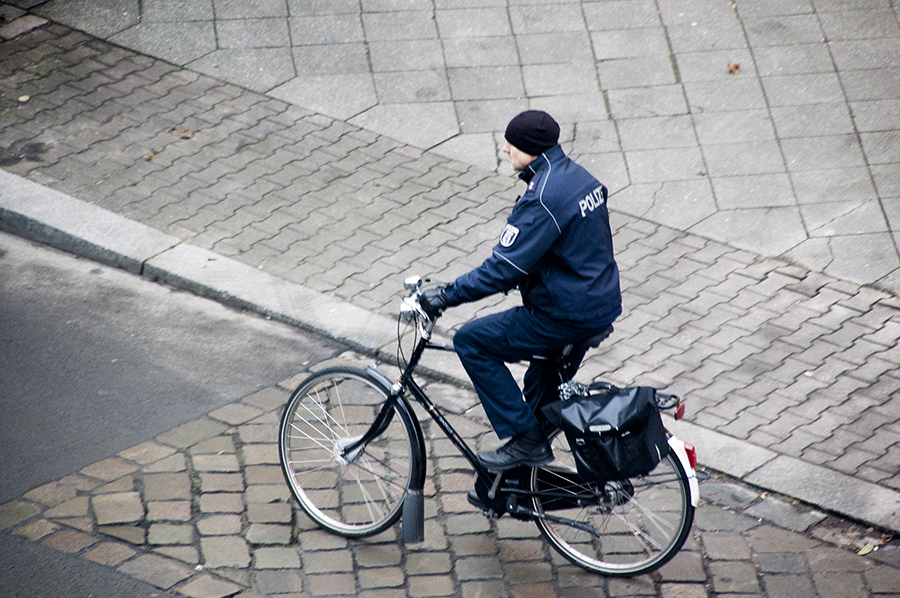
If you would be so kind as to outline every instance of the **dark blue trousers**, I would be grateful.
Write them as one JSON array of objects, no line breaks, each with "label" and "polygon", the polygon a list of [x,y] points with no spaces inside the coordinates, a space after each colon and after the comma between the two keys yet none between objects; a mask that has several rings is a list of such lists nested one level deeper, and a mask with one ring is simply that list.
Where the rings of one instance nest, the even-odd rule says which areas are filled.
[{"label": "dark blue trousers", "polygon": [[[460,328],[453,338],[454,346],[463,366],[473,383],[487,415],[497,435],[501,438],[507,438],[536,427],[538,423],[533,411],[544,392],[554,392],[558,385],[574,376],[588,347],[576,347],[561,380],[555,360],[534,360],[533,356],[558,355],[564,346],[571,343],[579,344],[600,332],[605,325],[595,328],[554,319],[540,312],[527,307],[518,307],[474,320]],[[520,390],[516,381],[505,363],[532,361],[524,378],[524,388]]]}]

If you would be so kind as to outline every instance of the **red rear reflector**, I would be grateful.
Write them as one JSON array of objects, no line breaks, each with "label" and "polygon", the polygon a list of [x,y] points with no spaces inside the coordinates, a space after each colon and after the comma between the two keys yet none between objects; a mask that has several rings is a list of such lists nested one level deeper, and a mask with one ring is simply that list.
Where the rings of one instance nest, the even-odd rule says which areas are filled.
[{"label": "red rear reflector", "polygon": [[684,417],[685,411],[685,404],[681,402],[676,409],[675,416],[674,416],[676,421],[680,420]]},{"label": "red rear reflector", "polygon": [[694,446],[685,443],[685,450],[687,454],[690,465],[692,469],[696,469],[697,465],[697,459],[696,450]]}]

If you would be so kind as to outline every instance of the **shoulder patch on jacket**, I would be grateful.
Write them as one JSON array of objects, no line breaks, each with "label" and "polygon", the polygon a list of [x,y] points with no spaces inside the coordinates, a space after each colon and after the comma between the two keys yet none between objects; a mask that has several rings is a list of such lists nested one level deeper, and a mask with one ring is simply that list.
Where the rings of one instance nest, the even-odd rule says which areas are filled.
[{"label": "shoulder patch on jacket", "polygon": [[511,246],[515,241],[519,233],[519,229],[514,226],[510,224],[507,224],[500,236],[499,242],[501,246],[507,248]]}]

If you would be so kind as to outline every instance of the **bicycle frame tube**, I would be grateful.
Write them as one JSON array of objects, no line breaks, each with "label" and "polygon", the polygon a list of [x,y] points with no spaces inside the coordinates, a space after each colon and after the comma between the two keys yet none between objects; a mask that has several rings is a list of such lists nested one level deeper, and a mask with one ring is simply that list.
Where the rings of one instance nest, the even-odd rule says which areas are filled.
[{"label": "bicycle frame tube", "polygon": [[469,462],[478,474],[487,478],[494,477],[480,464],[477,457],[414,379],[412,375],[425,349],[433,349],[447,351],[454,351],[451,347],[433,344],[426,338],[421,338],[412,354],[408,364],[402,375],[400,384],[401,390],[406,389],[412,396],[428,413],[454,445]]},{"label": "bicycle frame tube", "polygon": [[472,450],[459,435],[449,422],[437,408],[415,381],[410,379],[408,385],[408,389],[410,393],[420,405],[424,408],[445,434],[469,462],[479,475],[490,478],[493,477],[480,463]]},{"label": "bicycle frame tube", "polygon": [[417,418],[402,395],[406,391],[420,404],[471,465],[479,476],[489,479],[495,476],[482,466],[474,453],[413,378],[413,373],[418,364],[423,353],[426,348],[448,351],[453,351],[452,347],[433,344],[426,336],[419,340],[401,376],[400,382],[392,385],[387,377],[374,366],[370,366],[367,371],[373,376],[379,379],[386,388],[392,389],[372,425],[363,436],[343,448],[343,455],[352,455],[359,449],[383,432],[390,423],[395,407],[409,412],[417,430],[414,451],[421,456],[421,471],[412,472],[409,484],[408,491],[411,496],[421,496],[424,488],[426,448],[420,426]]}]

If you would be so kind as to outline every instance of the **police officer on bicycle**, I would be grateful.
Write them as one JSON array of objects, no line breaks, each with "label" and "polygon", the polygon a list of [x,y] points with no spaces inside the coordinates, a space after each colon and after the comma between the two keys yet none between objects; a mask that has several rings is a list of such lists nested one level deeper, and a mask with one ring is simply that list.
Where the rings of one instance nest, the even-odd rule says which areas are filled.
[{"label": "police officer on bicycle", "polygon": [[[499,438],[512,438],[497,450],[479,453],[479,461],[490,470],[503,471],[522,466],[542,466],[554,459],[548,439],[539,426],[534,411],[544,392],[559,385],[556,363],[531,359],[536,355],[547,355],[571,343],[578,347],[569,362],[568,376],[574,375],[586,351],[585,341],[607,329],[622,312],[618,270],[614,257],[605,186],[564,154],[559,142],[560,125],[545,111],[529,110],[516,115],[507,126],[503,151],[527,188],[518,199],[490,256],[478,267],[444,287],[427,290],[420,299],[423,309],[434,318],[446,309],[518,287],[524,305],[474,320],[461,327],[453,338],[454,347]],[[521,391],[505,363],[531,360]]]}]

